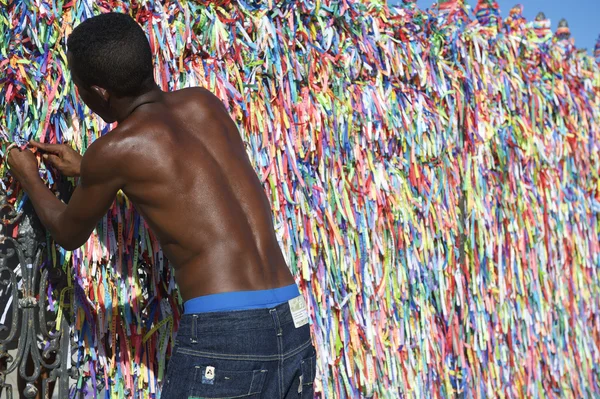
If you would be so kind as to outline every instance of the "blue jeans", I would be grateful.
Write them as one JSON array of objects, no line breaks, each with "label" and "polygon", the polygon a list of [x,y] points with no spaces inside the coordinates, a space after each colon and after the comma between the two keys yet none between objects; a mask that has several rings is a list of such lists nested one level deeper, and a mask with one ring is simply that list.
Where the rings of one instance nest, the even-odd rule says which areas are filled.
[{"label": "blue jeans", "polygon": [[316,352],[311,340],[310,328],[307,323],[296,329],[288,301],[271,308],[191,314],[184,314],[181,319],[173,352],[167,368],[161,399],[252,398],[278,399],[301,398],[314,398],[313,384],[316,371]]}]

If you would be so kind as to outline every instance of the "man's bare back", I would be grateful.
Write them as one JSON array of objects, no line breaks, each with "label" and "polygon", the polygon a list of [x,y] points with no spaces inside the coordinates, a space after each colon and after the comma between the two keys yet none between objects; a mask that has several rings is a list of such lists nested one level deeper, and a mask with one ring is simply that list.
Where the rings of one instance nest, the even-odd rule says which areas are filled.
[{"label": "man's bare back", "polygon": [[176,278],[183,300],[214,293],[275,288],[295,283],[278,245],[273,227],[271,208],[261,184],[249,160],[237,127],[218,98],[208,91],[200,88],[192,88],[163,94],[158,101],[141,105],[116,129],[95,142],[90,148],[94,155],[92,168],[110,168],[121,175],[123,191],[132,201],[157,236],[164,251],[176,270]]}]

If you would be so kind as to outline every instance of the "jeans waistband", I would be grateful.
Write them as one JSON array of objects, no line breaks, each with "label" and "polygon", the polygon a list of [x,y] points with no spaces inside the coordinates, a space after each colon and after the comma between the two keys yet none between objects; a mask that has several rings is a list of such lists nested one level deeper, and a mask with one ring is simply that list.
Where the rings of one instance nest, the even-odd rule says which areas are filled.
[{"label": "jeans waistband", "polygon": [[253,309],[261,309],[274,307],[293,298],[297,297],[300,293],[296,284],[292,284],[287,286],[278,288],[265,290],[245,291],[228,292],[202,296],[188,300],[184,304],[184,314],[197,314],[211,312],[233,311]]},{"label": "jeans waistband", "polygon": [[269,329],[278,329],[282,326],[293,322],[293,317],[288,302],[284,302],[276,306],[268,308],[203,313],[189,314],[182,314],[177,332],[177,337],[188,337],[195,339],[200,333],[205,332],[226,331],[230,332],[235,331]]}]

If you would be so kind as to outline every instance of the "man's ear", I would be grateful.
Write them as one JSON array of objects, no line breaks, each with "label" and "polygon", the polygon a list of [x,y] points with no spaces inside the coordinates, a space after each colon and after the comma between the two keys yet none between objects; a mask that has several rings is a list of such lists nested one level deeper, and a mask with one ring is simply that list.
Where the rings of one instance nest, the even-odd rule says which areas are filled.
[{"label": "man's ear", "polygon": [[92,85],[90,89],[106,102],[109,102],[110,96],[110,95],[106,89],[105,91],[105,89],[95,85]]}]

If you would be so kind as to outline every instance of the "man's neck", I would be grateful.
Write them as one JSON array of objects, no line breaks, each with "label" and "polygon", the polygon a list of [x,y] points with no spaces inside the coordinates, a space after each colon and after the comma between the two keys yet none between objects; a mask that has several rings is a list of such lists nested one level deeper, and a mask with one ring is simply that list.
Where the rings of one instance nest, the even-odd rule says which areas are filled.
[{"label": "man's neck", "polygon": [[111,107],[115,112],[117,122],[120,123],[127,119],[136,109],[146,104],[153,103],[160,101],[164,93],[158,86],[154,85],[154,87],[149,91],[141,95],[134,98],[130,97],[111,99]]}]

